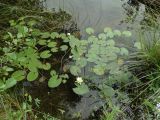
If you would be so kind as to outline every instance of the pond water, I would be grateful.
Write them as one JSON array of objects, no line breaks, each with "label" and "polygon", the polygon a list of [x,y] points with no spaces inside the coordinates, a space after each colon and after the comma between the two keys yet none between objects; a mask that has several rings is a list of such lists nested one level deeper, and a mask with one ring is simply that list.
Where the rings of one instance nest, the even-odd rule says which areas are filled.
[{"label": "pond water", "polygon": [[66,11],[72,15],[73,19],[77,24],[79,29],[82,31],[87,27],[92,27],[98,32],[102,31],[104,28],[105,27],[109,27],[119,29],[119,28],[124,29],[129,28],[140,27],[141,24],[145,17],[146,10],[145,9],[145,5],[140,3],[133,2],[132,0],[127,1],[125,0],[47,0],[46,3],[47,8],[50,9],[55,8],[55,10],[59,10],[59,8]]},{"label": "pond water", "polygon": [[[132,0],[127,1],[123,0],[68,0],[46,0],[45,6],[46,4],[47,9],[51,10],[54,9],[57,11],[60,9],[64,10],[68,13],[72,15],[72,20],[77,24],[77,28],[81,30],[79,31],[83,34],[84,31],[86,27],[93,27],[97,33],[102,32],[105,27],[109,27],[122,30],[126,30],[126,29],[130,30],[143,28],[144,24],[146,27],[148,23],[148,18],[146,18],[146,13],[148,13],[145,8],[145,5],[140,3],[133,2]],[[48,89],[48,88],[45,84],[42,88],[42,86],[37,87],[33,87],[31,93],[36,97],[37,97],[42,100],[41,102],[42,110],[44,111],[55,115],[55,114],[63,120],[71,120],[72,118],[77,120],[79,116],[81,116],[80,120],[85,119],[83,120],[87,120],[90,118],[88,118],[94,110],[96,110],[102,106],[103,106],[103,103],[98,96],[97,97],[96,91],[92,91],[84,96],[80,97],[76,95],[72,92],[71,85],[60,86],[59,88],[52,90]]]}]

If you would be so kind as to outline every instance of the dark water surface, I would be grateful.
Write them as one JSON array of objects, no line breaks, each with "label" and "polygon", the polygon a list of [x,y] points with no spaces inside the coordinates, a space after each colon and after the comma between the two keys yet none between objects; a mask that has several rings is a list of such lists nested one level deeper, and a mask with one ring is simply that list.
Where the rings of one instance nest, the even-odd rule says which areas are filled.
[{"label": "dark water surface", "polygon": [[[75,21],[82,35],[86,27],[93,27],[97,33],[102,32],[105,27],[109,27],[122,30],[127,30],[125,29],[134,30],[142,28],[144,27],[142,26],[147,26],[148,22],[147,23],[148,18],[146,16],[147,11],[144,4],[134,2],[130,0],[131,1],[111,0],[46,0],[46,4],[45,2],[46,7],[50,10],[54,8],[57,12],[61,7],[61,9],[66,11],[70,14],[72,15],[74,23]],[[48,89],[47,85],[32,88],[32,93],[36,97],[37,97],[42,100],[41,101],[42,110],[51,114],[57,115],[60,119],[65,120],[69,120],[73,119],[78,120],[78,117],[81,116],[80,120],[85,119],[83,120],[88,120],[88,118],[94,110],[96,110],[101,107],[103,103],[98,96],[96,91],[92,91],[84,96],[80,97],[76,95],[72,92],[72,85],[68,85],[62,86],[53,90]]]}]

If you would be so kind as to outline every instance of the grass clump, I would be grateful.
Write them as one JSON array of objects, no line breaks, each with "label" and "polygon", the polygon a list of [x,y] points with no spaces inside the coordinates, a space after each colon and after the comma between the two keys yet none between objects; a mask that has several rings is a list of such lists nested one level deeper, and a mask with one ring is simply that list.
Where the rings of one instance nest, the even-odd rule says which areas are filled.
[{"label": "grass clump", "polygon": [[138,49],[138,51],[134,53],[134,54],[132,57],[132,61],[130,65],[130,68],[136,77],[138,77],[141,83],[137,85],[134,88],[136,88],[136,92],[135,89],[130,93],[133,94],[133,98],[132,103],[134,105],[134,109],[135,111],[140,110],[144,112],[137,112],[137,115],[140,116],[141,119],[154,119],[158,120],[159,119],[159,115],[160,113],[158,112],[159,108],[156,108],[156,106],[159,102],[160,92],[160,49],[160,35],[159,30],[155,30],[150,32],[144,33],[140,33],[139,41],[135,43],[135,47],[139,48]]}]

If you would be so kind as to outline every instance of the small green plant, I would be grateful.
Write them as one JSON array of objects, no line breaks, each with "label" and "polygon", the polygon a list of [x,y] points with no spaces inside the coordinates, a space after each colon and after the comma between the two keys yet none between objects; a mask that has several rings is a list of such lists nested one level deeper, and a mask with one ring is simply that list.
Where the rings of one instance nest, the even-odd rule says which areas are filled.
[{"label": "small green plant", "polygon": [[[18,95],[12,92],[8,94],[9,93],[4,92],[2,93],[1,91],[0,100],[1,109],[0,112],[0,119],[7,120],[22,120],[20,119],[26,120],[30,119],[35,120],[58,120],[58,119],[48,114],[40,112],[41,111],[36,110],[33,108],[33,104],[35,104],[39,109],[40,101],[38,98],[34,99],[30,96],[32,95],[28,95],[28,93],[25,93],[23,97],[23,100],[19,100]],[[41,117],[42,116],[44,117]]]},{"label": "small green plant", "polygon": [[[140,40],[135,43],[134,47],[138,48],[135,53],[131,56],[131,65],[129,65],[129,67],[132,71],[133,70],[137,72],[133,72],[139,79],[141,83],[139,84],[137,88],[137,93],[139,94],[133,95],[136,97],[132,99],[132,105],[133,103],[136,107],[137,103],[140,109],[144,112],[140,113],[137,113],[141,115],[143,119],[159,119],[159,116],[158,109],[156,109],[156,104],[160,102],[157,101],[160,91],[159,90],[160,86],[159,82],[160,78],[159,73],[160,69],[159,49],[160,44],[159,37],[159,30],[154,30],[149,33],[147,32],[140,32],[139,39]],[[133,60],[133,64],[132,62]]]},{"label": "small green plant", "polygon": [[139,69],[139,65],[141,67],[140,72],[144,71],[141,77],[142,78],[148,81],[144,84],[150,85],[148,86],[149,90],[153,90],[155,93],[159,88],[160,86],[159,81],[160,75],[159,77],[160,69],[160,54],[159,50],[160,44],[159,36],[159,32],[155,31],[152,31],[152,33],[148,35],[150,35],[150,41],[146,38],[146,34],[142,33],[140,35],[140,40],[136,42],[134,46],[138,48],[139,49],[136,55],[137,56],[134,56],[135,61],[139,62],[141,64],[134,65],[137,66]]},{"label": "small green plant", "polygon": [[113,120],[117,119],[118,116],[121,112],[122,114],[122,112],[119,107],[112,104],[112,102],[109,103],[109,108],[111,109],[110,113],[109,110],[104,110],[107,108],[104,108],[103,113],[103,117],[102,115],[100,120]]},{"label": "small green plant", "polygon": [[50,78],[48,83],[49,87],[53,88],[56,87],[62,83],[60,82],[65,82],[68,77],[69,76],[65,74],[63,75],[58,75],[54,69],[49,61],[49,58],[54,57],[54,53],[61,51],[63,51],[68,48],[66,45],[58,46],[58,42],[55,40],[59,38],[63,38],[67,35],[63,34],[59,34],[55,32],[50,33],[48,32],[42,32],[39,30],[33,27],[36,23],[36,21],[30,21],[26,23],[23,18],[20,18],[18,22],[11,20],[10,23],[12,27],[15,32],[12,33],[10,32],[4,36],[4,40],[5,44],[4,45],[1,49],[1,53],[2,55],[0,59],[2,68],[0,70],[0,88],[2,91],[7,89],[17,84],[17,82],[27,79],[29,81],[33,81],[39,78],[40,76],[40,71],[43,70],[47,71],[51,71]]},{"label": "small green plant", "polygon": [[[34,119],[34,112],[33,114],[31,106],[25,99],[21,104],[19,101],[17,97],[18,96],[13,96],[13,92],[12,95],[8,94],[3,92],[3,94],[2,92],[0,96],[1,100],[0,104],[2,107],[2,108],[0,112],[0,119],[9,120],[16,120],[14,119],[20,120],[22,119],[27,120],[25,119],[30,118],[30,120],[32,116]],[[2,115],[3,114],[5,115]]]}]

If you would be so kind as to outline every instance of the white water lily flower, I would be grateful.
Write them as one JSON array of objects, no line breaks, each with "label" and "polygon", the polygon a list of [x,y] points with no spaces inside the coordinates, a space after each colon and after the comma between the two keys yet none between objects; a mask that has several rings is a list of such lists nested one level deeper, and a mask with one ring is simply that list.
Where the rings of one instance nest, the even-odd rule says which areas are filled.
[{"label": "white water lily flower", "polygon": [[160,104],[159,102],[156,106],[156,109],[160,111]]},{"label": "white water lily flower", "polygon": [[70,59],[74,57],[73,56],[69,56]]},{"label": "white water lily flower", "polygon": [[72,34],[68,33],[66,34],[69,36]]},{"label": "white water lily flower", "polygon": [[83,81],[82,77],[77,77],[76,82],[79,84],[83,83]]}]

